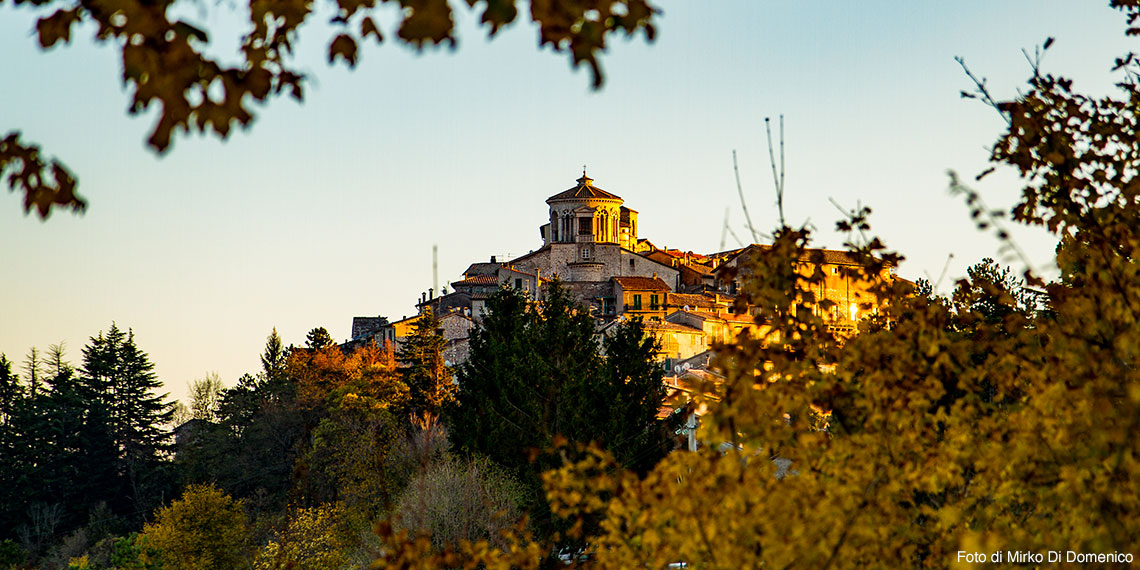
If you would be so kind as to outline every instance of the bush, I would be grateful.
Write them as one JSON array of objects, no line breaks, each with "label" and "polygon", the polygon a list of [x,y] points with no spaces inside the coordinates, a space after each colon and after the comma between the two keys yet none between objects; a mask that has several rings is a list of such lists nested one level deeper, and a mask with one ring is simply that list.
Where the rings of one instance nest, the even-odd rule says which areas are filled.
[{"label": "bush", "polygon": [[497,546],[500,541],[500,532],[516,524],[521,515],[519,506],[523,498],[523,486],[485,457],[467,461],[445,459],[430,466],[419,475],[413,478],[398,500],[395,517],[397,525],[414,533],[430,533],[432,544],[436,550],[456,545],[462,540],[474,541],[484,539]]},{"label": "bush", "polygon": [[181,499],[158,511],[155,523],[146,525],[144,531],[145,539],[161,552],[162,566],[167,570],[221,570],[249,568],[249,535],[246,516],[241,508],[241,504],[211,485],[188,487]]}]

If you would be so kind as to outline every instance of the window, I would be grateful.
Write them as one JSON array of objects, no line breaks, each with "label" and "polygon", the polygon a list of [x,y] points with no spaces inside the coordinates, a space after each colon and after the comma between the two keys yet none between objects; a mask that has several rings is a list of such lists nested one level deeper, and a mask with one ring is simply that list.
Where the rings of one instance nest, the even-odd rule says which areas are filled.
[{"label": "window", "polygon": [[652,294],[650,297],[650,309],[655,310],[659,308],[659,294]]},{"label": "window", "polygon": [[633,310],[641,310],[642,306],[641,299],[641,294],[633,295],[633,307],[632,305]]},{"label": "window", "polygon": [[520,278],[516,278],[515,281],[515,289],[522,289],[522,279]]},{"label": "window", "polygon": [[603,298],[603,313],[607,315],[613,315],[615,308],[615,299],[611,297],[606,297],[608,298]]},{"label": "window", "polygon": [[581,250],[581,259],[586,260],[590,259],[590,252],[589,248],[585,247],[584,246]]},{"label": "window", "polygon": [[631,270],[634,269],[635,265],[635,260],[631,258],[629,262],[630,268]]},{"label": "window", "polygon": [[592,222],[593,222],[592,218],[579,218],[579,226],[578,235],[589,235],[593,233]]}]

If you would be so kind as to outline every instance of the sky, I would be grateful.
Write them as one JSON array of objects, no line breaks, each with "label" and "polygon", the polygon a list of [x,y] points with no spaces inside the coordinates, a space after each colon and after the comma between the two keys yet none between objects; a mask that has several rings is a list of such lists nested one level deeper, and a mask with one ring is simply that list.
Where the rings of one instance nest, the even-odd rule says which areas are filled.
[{"label": "sky", "polygon": [[[1024,54],[1053,36],[1055,41],[1043,61],[1044,70],[1074,78],[1077,90],[1102,95],[1112,91],[1112,59],[1136,47],[1124,37],[1124,18],[1104,1],[1006,0],[824,2],[817,0],[658,0],[657,40],[613,38],[604,57],[605,87],[592,91],[588,69],[572,69],[568,56],[537,47],[537,27],[521,20],[489,41],[465,2],[457,2],[458,48],[417,51],[394,43],[393,6],[381,6],[386,43],[364,47],[356,70],[326,64],[328,1],[301,31],[295,62],[312,77],[303,104],[283,97],[258,108],[253,126],[224,140],[202,135],[177,136],[172,150],[160,157],[145,146],[155,113],[129,116],[117,52],[93,41],[93,27],[76,28],[71,44],[42,52],[31,34],[40,11],[0,4],[0,134],[15,129],[76,172],[89,207],[82,217],[59,211],[45,222],[23,213],[20,195],[0,192],[0,351],[19,364],[30,349],[63,341],[74,364],[88,339],[114,324],[131,329],[173,398],[186,398],[188,382],[215,371],[231,387],[244,372],[257,372],[265,338],[275,327],[286,343],[302,344],[309,329],[324,325],[337,340],[348,339],[353,316],[404,317],[433,282],[432,247],[437,245],[439,284],[454,282],[471,262],[521,255],[542,246],[538,230],[548,214],[545,198],[575,185],[584,165],[597,186],[620,196],[639,213],[639,234],[660,246],[705,253],[740,246],[723,228],[750,242],[733,174],[733,150],[753,224],[764,234],[778,223],[764,118],[785,118],[786,221],[815,227],[815,247],[841,247],[846,237],[834,232],[839,207],[871,206],[872,232],[906,257],[899,275],[930,280],[944,293],[984,256],[1024,269],[992,236],[974,229],[962,198],[948,194],[948,169],[970,179],[987,167],[988,149],[1005,124],[995,111],[958,94],[973,87],[954,57],[961,56],[998,98],[1015,96],[1030,73]],[[233,53],[243,27],[232,2],[182,2],[190,20],[211,31],[214,54]],[[1020,192],[1016,173],[1001,169],[975,186],[991,207],[1010,208]],[[1035,270],[1049,276],[1054,239],[1038,229],[1013,231]]]}]

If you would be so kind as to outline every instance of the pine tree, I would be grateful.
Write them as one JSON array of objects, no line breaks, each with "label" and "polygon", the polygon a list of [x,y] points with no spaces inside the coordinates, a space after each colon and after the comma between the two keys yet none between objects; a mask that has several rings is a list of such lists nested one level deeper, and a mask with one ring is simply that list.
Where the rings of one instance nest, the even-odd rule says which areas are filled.
[{"label": "pine tree", "polygon": [[452,380],[452,369],[445,364],[443,355],[447,342],[441,331],[441,322],[430,308],[426,308],[413,325],[413,332],[403,342],[396,356],[402,368],[401,372],[410,391],[410,409],[415,413],[423,413],[437,415],[443,407],[454,399],[455,386]]},{"label": "pine tree", "polygon": [[306,347],[315,350],[334,344],[332,337],[324,327],[315,327],[306,335]]}]

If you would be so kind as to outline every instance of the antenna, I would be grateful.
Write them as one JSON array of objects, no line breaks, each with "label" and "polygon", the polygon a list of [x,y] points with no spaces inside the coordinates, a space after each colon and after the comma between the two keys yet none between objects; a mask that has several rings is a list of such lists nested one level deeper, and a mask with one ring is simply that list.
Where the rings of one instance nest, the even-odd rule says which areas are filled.
[{"label": "antenna", "polygon": [[433,282],[433,290],[439,291],[438,280],[438,244],[433,244],[432,249],[432,260]]}]

